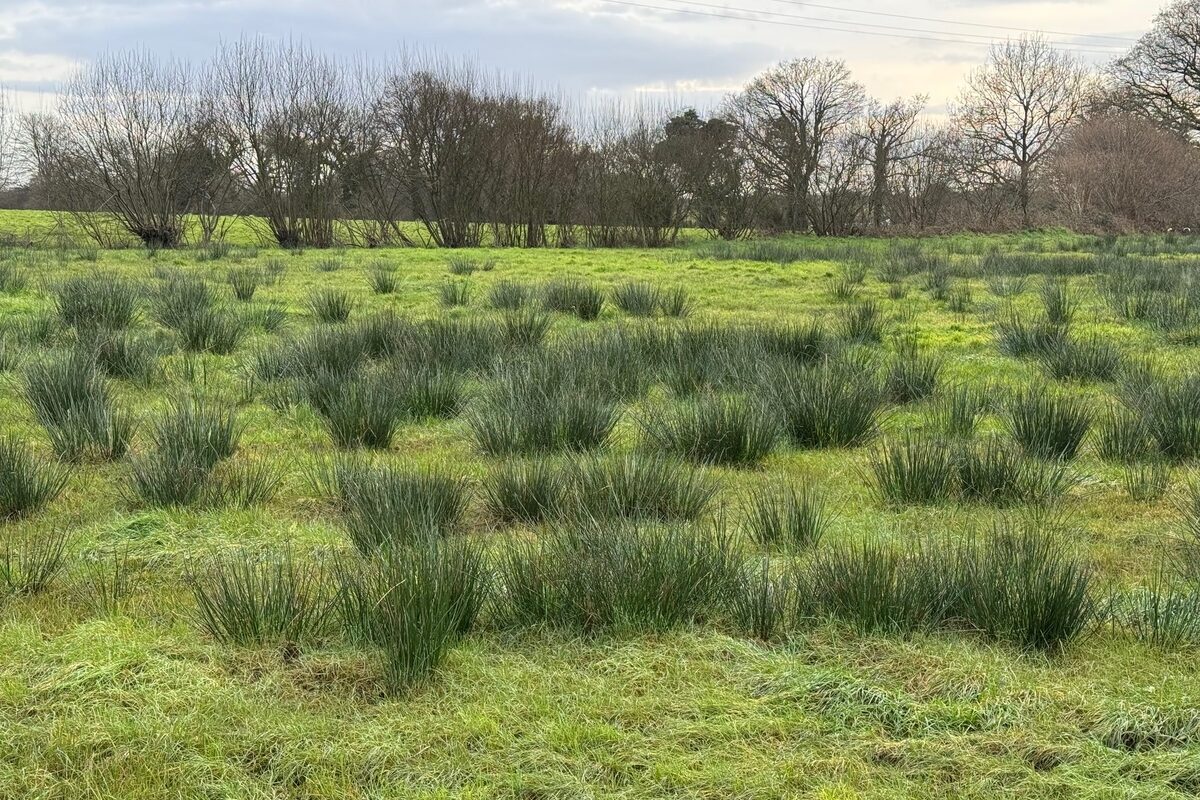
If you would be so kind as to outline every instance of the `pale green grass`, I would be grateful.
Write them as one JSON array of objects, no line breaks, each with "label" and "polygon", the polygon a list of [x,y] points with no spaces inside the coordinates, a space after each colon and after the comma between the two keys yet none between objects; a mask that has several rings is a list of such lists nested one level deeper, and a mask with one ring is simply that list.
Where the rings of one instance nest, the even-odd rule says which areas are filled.
[{"label": "pale green grass", "polygon": [[[285,485],[268,507],[247,511],[145,510],[126,498],[127,464],[84,465],[74,470],[65,492],[41,515],[5,525],[0,537],[68,527],[72,564],[122,551],[143,568],[123,612],[99,617],[71,591],[70,576],[46,596],[9,600],[0,611],[0,797],[578,798],[1185,797],[1200,791],[1200,729],[1188,716],[1199,700],[1195,654],[1157,653],[1103,630],[1052,659],[1024,655],[962,635],[862,638],[825,624],[784,647],[759,646],[708,627],[663,636],[577,640],[538,630],[510,636],[487,629],[458,646],[434,679],[407,698],[383,699],[375,663],[367,653],[334,643],[286,657],[275,650],[239,650],[208,642],[192,623],[193,604],[180,578],[189,564],[219,549],[292,544],[304,554],[346,545],[345,532],[305,479],[305,470],[331,449],[317,416],[304,406],[282,415],[258,401],[245,405],[242,450],[285,467]],[[834,327],[844,306],[829,293],[835,262],[773,263],[707,260],[697,251],[489,251],[496,269],[470,275],[471,303],[451,315],[491,315],[486,290],[500,279],[536,283],[576,275],[607,288],[632,278],[688,289],[696,309],[692,319],[728,322],[825,319]],[[721,501],[733,515],[744,489],[780,476],[815,482],[836,514],[827,542],[865,536],[901,540],[987,529],[1000,512],[974,507],[883,508],[871,495],[866,474],[867,449],[804,452],[784,447],[754,470],[721,470]],[[304,300],[318,287],[338,287],[353,296],[356,318],[387,308],[416,317],[441,315],[437,289],[446,278],[446,253],[431,250],[343,251],[343,268],[323,273],[313,266],[323,253],[288,255],[264,249],[235,256],[245,265],[281,258],[288,267],[276,284],[260,286],[253,302],[285,305],[293,332],[312,324]],[[1122,487],[1121,469],[1086,454],[1072,466],[1083,478],[1063,507],[1072,544],[1090,554],[1110,582],[1127,585],[1144,580],[1169,541],[1177,515],[1170,496],[1150,504],[1132,501]],[[980,279],[969,282],[976,306],[965,316],[950,313],[912,280],[904,300],[888,300],[885,285],[871,272],[858,293],[883,305],[891,330],[914,328],[922,345],[947,357],[944,379],[1016,385],[1042,374],[1037,365],[998,355],[991,324],[1000,305]],[[149,282],[151,269],[171,265],[210,276],[222,297],[231,260],[198,263],[193,252],[101,252],[96,261],[41,251],[29,261],[30,288],[0,299],[0,320],[13,320],[50,310],[49,287],[65,276],[108,269]],[[476,453],[463,420],[404,425],[387,457],[443,466],[478,481],[491,463]],[[1161,335],[1116,320],[1085,277],[1071,280],[1083,299],[1078,330],[1109,334],[1127,349],[1179,366],[1199,364],[1197,350],[1168,347]],[[48,455],[48,443],[10,374],[0,377],[0,434],[18,434]],[[250,353],[278,339],[256,330],[234,355],[199,358],[215,386],[239,396],[239,371]],[[147,390],[121,383],[117,392],[143,416],[162,406],[184,363],[178,352],[163,364],[170,378]],[[1065,233],[1033,237],[945,240],[948,247],[1055,250]],[[366,271],[377,258],[395,265],[400,289],[393,295],[372,295]],[[931,424],[927,402],[890,413],[884,428],[892,432]],[[609,302],[597,324],[555,314],[552,337],[624,319]],[[1166,730],[1178,743],[1135,752],[1106,744]],[[468,515],[473,536],[495,538],[477,496]],[[628,413],[616,432],[616,448],[634,447],[637,427]],[[1072,390],[1101,397],[1112,388],[1086,384]],[[1037,306],[1035,279],[1018,306]],[[143,430],[133,450],[149,446]]]}]

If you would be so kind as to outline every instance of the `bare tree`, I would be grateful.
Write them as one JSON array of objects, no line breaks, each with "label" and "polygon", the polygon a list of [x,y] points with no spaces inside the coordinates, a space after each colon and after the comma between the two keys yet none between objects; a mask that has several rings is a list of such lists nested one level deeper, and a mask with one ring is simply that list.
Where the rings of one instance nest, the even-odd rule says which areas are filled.
[{"label": "bare tree", "polygon": [[[57,205],[81,217],[92,215],[108,216],[148,247],[173,247],[183,242],[186,214],[194,187],[187,139],[191,126],[194,103],[192,73],[186,65],[172,61],[159,62],[145,52],[107,54],[79,70],[64,86],[52,134],[48,124],[35,123],[39,166],[42,179],[54,185],[51,194]],[[97,231],[96,225],[85,225],[85,229]]]},{"label": "bare tree", "polygon": [[1029,227],[1032,181],[1042,161],[1074,123],[1082,118],[1093,84],[1090,74],[1072,55],[1055,50],[1043,38],[1024,37],[993,47],[986,64],[971,74],[953,112],[954,119],[975,157],[975,167],[996,183],[1013,187],[1023,226]]},{"label": "bare tree", "polygon": [[944,222],[946,212],[956,193],[958,157],[954,131],[945,127],[924,126],[914,131],[909,156],[898,162],[892,179],[893,195],[898,222],[919,233]]},{"label": "bare tree", "polygon": [[337,238],[336,220],[341,216],[341,170],[347,109],[343,75],[338,64],[302,45],[291,42],[275,45],[260,39],[245,39],[220,49],[211,77],[215,101],[227,141],[239,143],[233,167],[253,201],[256,223],[265,226],[265,235],[286,247],[335,245]]},{"label": "bare tree", "polygon": [[1120,229],[1141,229],[1192,225],[1200,216],[1200,153],[1178,134],[1157,127],[1147,120],[1127,114],[1115,113],[1095,117],[1075,128],[1062,142],[1048,163],[1049,182],[1065,213],[1073,223]]},{"label": "bare tree", "polygon": [[853,80],[844,61],[804,58],[781,63],[757,77],[730,100],[727,111],[741,128],[760,178],[783,198],[785,227],[799,231],[812,223],[807,205],[814,175],[820,167],[825,148],[859,117],[866,102],[863,86]]},{"label": "bare tree", "polygon": [[896,162],[913,157],[916,152],[912,146],[918,116],[927,102],[927,96],[917,96],[908,100],[898,99],[886,104],[872,99],[867,108],[861,136],[865,140],[866,148],[864,155],[871,168],[872,176],[870,205],[872,226],[877,230],[883,226],[885,206],[889,197],[889,181]]},{"label": "bare tree", "polygon": [[1142,114],[1162,125],[1194,139],[1200,138],[1200,0],[1176,0],[1158,14],[1150,31],[1144,35],[1128,53],[1113,64],[1109,71],[1116,84],[1117,92],[1116,102],[1120,107]]},{"label": "bare tree", "polygon": [[0,86],[0,191],[10,188],[17,168],[18,156],[16,149],[18,126],[18,119],[8,92]]}]

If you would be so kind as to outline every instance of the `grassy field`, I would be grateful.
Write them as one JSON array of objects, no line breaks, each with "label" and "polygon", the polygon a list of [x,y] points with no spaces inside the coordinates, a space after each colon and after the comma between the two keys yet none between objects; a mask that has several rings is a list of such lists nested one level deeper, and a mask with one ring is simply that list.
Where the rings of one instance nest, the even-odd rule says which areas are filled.
[{"label": "grassy field", "polygon": [[[1197,691],[1200,612],[1185,539],[1193,453],[1182,437],[1200,423],[1200,385],[1186,380],[1200,364],[1196,241],[1158,238],[1103,240],[1055,232],[1009,237],[951,237],[921,242],[792,241],[715,245],[696,240],[676,250],[439,252],[433,249],[282,253],[244,243],[225,253],[36,249],[0,253],[1,431],[66,483],[2,524],[0,631],[0,797],[580,798],[1185,797],[1200,791],[1200,714]],[[387,659],[344,619],[232,640],[198,610],[231,565],[324,565],[315,596],[343,591],[382,557],[351,545],[360,496],[328,476],[336,463],[365,486],[372,464],[453,481],[466,504],[437,534],[481,554],[493,579],[489,598],[431,672],[409,683],[388,680]],[[570,481],[620,455],[671,465],[665,483],[691,475],[713,494],[689,519],[637,523],[722,540],[743,582],[697,599],[669,620],[617,614],[610,624],[579,625],[509,607],[539,542],[595,521],[606,498],[572,513]],[[955,613],[921,621],[888,607],[871,618],[818,583],[770,584],[801,595],[765,629],[745,610],[764,554],[773,576],[814,575],[854,554],[894,552],[921,572],[920,548],[992,541],[1015,529],[1054,542],[1053,558],[1087,575],[1086,620],[1058,646],[1023,647],[1016,634]],[[618,421],[601,445],[576,454],[560,441],[521,454],[510,441],[486,445],[480,425],[521,416],[521,392],[578,361],[571,347],[620,328],[638,340],[619,358],[569,372],[562,390],[585,406],[609,391],[601,373],[632,365],[634,388],[607,397]],[[147,487],[165,484],[171,415],[188,396],[237,416],[241,437],[186,502],[155,501]],[[109,403],[133,420],[127,449],[86,431],[72,444],[79,417],[35,414],[30,385],[39,370],[82,353],[101,364]],[[875,391],[877,414],[850,446],[789,437],[781,397],[788,375]],[[427,391],[377,448],[335,447],[334,415],[354,382],[374,401],[416,384],[372,383],[362,376],[393,369],[430,380],[453,396],[433,412]],[[822,503],[829,520],[819,543],[763,544],[751,534],[749,499],[772,497],[782,481]],[[746,436],[717,453],[710,438],[667,457],[659,426],[724,398],[735,419],[772,429],[761,452],[744,452]],[[567,486],[542,521],[511,521],[489,497],[497,475],[513,464],[544,465]],[[341,343],[373,322],[405,344],[344,373],[297,373],[322,331]],[[956,459],[993,441],[1031,481],[1010,498],[968,496]],[[1045,433],[1056,410],[1091,415],[1077,454],[1032,454],[1045,439],[1018,440],[1022,420]],[[574,280],[604,297],[598,317],[540,309],[547,282]],[[120,359],[104,343],[126,288],[134,303]],[[787,347],[812,330],[820,334],[808,364],[785,364]],[[618,307],[634,305],[653,286],[660,298],[644,319]],[[968,431],[947,428],[955,397],[968,406]],[[1158,590],[1154,610],[1130,611],[1143,586]],[[626,536],[621,524],[603,520],[603,535]],[[317,322],[343,304],[348,321]],[[375,522],[394,526],[400,506]],[[658,598],[687,592],[664,584]],[[1039,396],[1054,408],[1028,410]]]}]

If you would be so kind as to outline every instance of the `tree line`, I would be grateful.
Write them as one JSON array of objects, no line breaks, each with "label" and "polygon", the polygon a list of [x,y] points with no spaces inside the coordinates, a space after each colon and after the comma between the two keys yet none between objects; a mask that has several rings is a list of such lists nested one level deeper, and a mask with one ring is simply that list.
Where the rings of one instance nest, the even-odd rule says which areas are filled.
[{"label": "tree line", "polygon": [[886,101],[871,98],[843,61],[811,57],[784,61],[756,76],[710,113],[622,106],[578,108],[563,97],[444,58],[414,55],[384,65],[336,60],[301,43],[247,39],[223,45],[209,62],[196,66],[140,51],[104,55],[82,67],[64,84],[52,113],[20,115],[0,103],[0,188],[19,180],[30,205],[62,212],[100,246],[134,240],[152,248],[220,240],[233,219],[246,218],[264,240],[287,247],[428,244],[443,246],[667,246],[688,226],[727,240],[774,232],[811,232],[819,235],[1009,229],[1041,224],[1112,230],[1190,227],[1200,218],[1200,0],[1175,0],[1127,54],[1098,72],[1036,36],[998,43],[967,80],[944,122],[928,121],[925,95]]}]

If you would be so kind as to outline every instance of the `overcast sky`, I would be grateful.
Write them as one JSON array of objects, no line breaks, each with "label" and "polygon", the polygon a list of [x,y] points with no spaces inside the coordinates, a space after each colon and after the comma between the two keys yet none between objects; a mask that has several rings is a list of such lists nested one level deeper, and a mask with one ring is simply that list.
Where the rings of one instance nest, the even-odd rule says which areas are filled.
[{"label": "overcast sky", "polygon": [[[987,25],[1046,31],[1046,37],[1101,64],[1147,29],[1158,5],[1152,0],[948,0],[828,0],[820,5],[789,0],[597,0],[116,0],[110,2],[0,0],[0,81],[16,94],[22,106],[40,105],[76,64],[106,50],[139,47],[200,61],[221,41],[250,34],[299,38],[332,53],[383,56],[406,45],[470,57],[505,72],[521,74],[574,95],[651,96],[675,105],[689,102],[707,106],[777,60],[811,55],[843,58],[871,93],[884,98],[925,92],[935,114],[954,96],[964,75],[985,57],[989,39],[1020,35]],[[972,26],[888,16],[884,13],[976,24]],[[878,15],[856,14],[844,9],[871,10]],[[1104,35],[1112,39],[1082,38],[1078,34]]]}]

